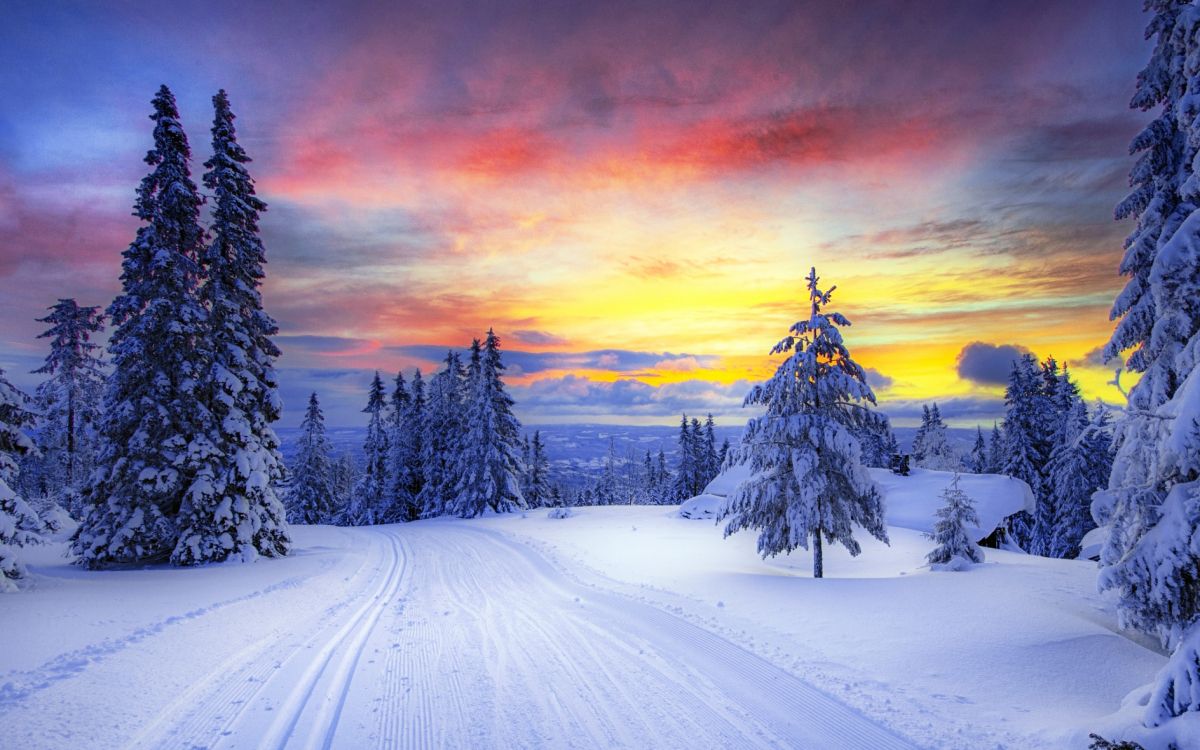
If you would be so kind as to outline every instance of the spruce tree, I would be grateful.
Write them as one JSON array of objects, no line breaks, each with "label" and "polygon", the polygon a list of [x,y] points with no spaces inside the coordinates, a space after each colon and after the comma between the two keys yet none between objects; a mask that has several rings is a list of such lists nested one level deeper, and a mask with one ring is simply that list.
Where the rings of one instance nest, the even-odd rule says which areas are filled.
[{"label": "spruce tree", "polygon": [[[1000,472],[1024,481],[1031,489],[1035,498],[1041,503],[1045,495],[1042,471],[1046,458],[1041,451],[1043,423],[1040,409],[1044,406],[1040,398],[1042,381],[1037,361],[1030,353],[1013,362],[1005,397],[1006,409],[1003,431],[1003,461]],[[1023,510],[1010,517],[1008,529],[1017,545],[1028,551],[1033,540],[1034,517]]]},{"label": "spruce tree", "polygon": [[1108,489],[1095,499],[1094,515],[1109,531],[1101,556],[1102,565],[1117,564],[1156,521],[1167,491],[1153,468],[1157,427],[1153,413],[1172,397],[1182,377],[1177,359],[1178,345],[1197,319],[1194,301],[1179,300],[1177,283],[1166,276],[1184,280],[1192,278],[1185,271],[1187,253],[1170,252],[1160,260],[1164,247],[1180,248],[1174,237],[1185,240],[1196,234],[1193,210],[1197,203],[1195,165],[1197,130],[1190,102],[1181,110],[1181,100],[1195,98],[1195,77],[1189,78],[1183,62],[1195,53],[1191,4],[1177,0],[1150,0],[1145,7],[1152,15],[1145,34],[1156,41],[1150,60],[1139,74],[1131,108],[1145,112],[1158,108],[1158,114],[1132,141],[1130,150],[1139,155],[1130,172],[1131,193],[1116,207],[1116,219],[1134,218],[1136,224],[1127,238],[1119,272],[1129,280],[1112,305],[1111,318],[1117,322],[1104,352],[1105,359],[1124,358],[1125,368],[1142,375],[1128,394],[1129,411],[1115,426],[1117,451]]},{"label": "spruce tree", "polygon": [[681,418],[678,439],[678,450],[679,454],[678,465],[675,478],[674,496],[676,501],[680,502],[694,496],[694,478],[696,474],[695,464],[696,458],[693,439],[687,415],[683,414]]},{"label": "spruce tree", "polygon": [[89,477],[94,466],[96,434],[104,385],[103,364],[95,352],[99,347],[89,339],[104,328],[103,316],[97,307],[80,307],[74,299],[58,299],[48,316],[37,320],[50,325],[38,338],[50,338],[50,350],[43,365],[33,372],[49,376],[36,390],[34,399],[39,416],[35,439],[40,455],[36,467],[42,496],[64,507],[77,519],[82,513],[77,491]]},{"label": "spruce tree", "polygon": [[364,468],[351,493],[350,501],[343,519],[345,525],[361,526],[382,523],[391,508],[387,491],[389,486],[388,467],[389,452],[387,428],[385,422],[386,397],[383,383],[377,370],[368,392],[368,404],[362,411],[370,415],[363,450]]},{"label": "spruce tree", "polygon": [[122,291],[106,311],[114,327],[108,346],[112,372],[107,380],[95,473],[84,494],[88,509],[72,542],[80,564],[91,567],[167,558],[177,546],[177,515],[202,466],[211,458],[212,447],[203,444],[214,423],[201,390],[209,365],[207,314],[198,296],[205,234],[199,223],[201,197],[189,173],[190,150],[171,91],[163,85],[153,100],[154,146],[144,160],[153,168],[138,187],[135,214],[143,223],[130,246],[123,252]]},{"label": "spruce tree", "polygon": [[720,517],[728,519],[725,535],[744,529],[759,529],[758,550],[764,557],[813,545],[814,577],[823,577],[822,541],[841,543],[855,556],[861,549],[853,534],[855,524],[886,543],[882,497],[860,461],[860,447],[854,434],[881,417],[868,405],[876,402],[863,369],[851,359],[839,329],[850,324],[840,313],[825,311],[834,288],[822,292],[814,267],[807,278],[810,307],[809,318],[794,323],[788,335],[772,348],[772,354],[787,354],[772,379],[751,389],[744,404],[763,406],[765,413],[748,421],[742,444],[734,449],[734,461],[750,464],[752,477],[739,485],[729,497]]},{"label": "spruce tree", "polygon": [[1090,509],[1092,495],[1106,484],[1111,468],[1112,460],[1111,439],[1108,424],[1108,412],[1102,407],[1097,408],[1095,416],[1089,418],[1085,404],[1080,400],[1074,405],[1072,415],[1064,421],[1063,442],[1055,449],[1048,466],[1048,487],[1055,497],[1053,522],[1046,554],[1052,557],[1073,558],[1079,553],[1081,539],[1096,525],[1091,516]]},{"label": "spruce tree", "polygon": [[275,321],[264,311],[260,289],[264,275],[265,251],[259,234],[258,219],[267,206],[257,195],[246,165],[251,160],[237,141],[234,117],[224,89],[213,97],[212,155],[202,182],[213,193],[212,240],[202,258],[204,277],[199,295],[208,313],[205,345],[212,355],[201,375],[198,394],[207,412],[208,432],[193,439],[193,450],[202,461],[184,496],[176,523],[179,537],[171,561],[180,565],[287,555],[291,544],[283,504],[274,489],[285,473],[279,443],[270,423],[278,420],[282,407],[273,363],[281,352],[270,338],[279,331]]},{"label": "spruce tree", "polygon": [[479,363],[473,355],[469,378],[472,387],[466,413],[466,430],[461,452],[453,513],[464,518],[481,515],[488,507],[499,514],[526,507],[526,501],[521,491],[520,478],[524,471],[520,457],[520,423],[512,412],[513,401],[506,391],[502,379],[505,366],[502,362],[499,337],[489,328]]},{"label": "spruce tree", "polygon": [[452,512],[462,464],[461,455],[464,445],[464,392],[467,375],[457,352],[449,351],[445,360],[446,368],[433,376],[430,383],[422,449],[422,486],[418,498],[424,518]]},{"label": "spruce tree", "polygon": [[715,434],[715,424],[713,416],[710,412],[706,418],[703,428],[703,475],[699,483],[701,492],[720,472],[720,465]]},{"label": "spruce tree", "polygon": [[21,561],[21,547],[41,542],[41,523],[33,509],[15,489],[19,473],[19,463],[22,458],[36,453],[36,448],[26,431],[33,422],[34,415],[28,410],[27,397],[10,383],[0,368],[0,592],[16,591],[16,581],[24,577],[26,570]]},{"label": "spruce tree", "polygon": [[987,458],[987,466],[986,473],[997,474],[1003,472],[1005,457],[1003,436],[998,424],[995,421],[989,438]]},{"label": "spruce tree", "polygon": [[948,471],[957,469],[960,464],[960,460],[949,443],[946,426],[941,417],[939,406],[935,403],[926,412],[927,417],[922,426],[921,443],[921,458],[916,461],[916,465],[922,468],[940,471]]},{"label": "spruce tree", "polygon": [[931,411],[928,404],[922,404],[922,416],[921,423],[918,427],[914,435],[911,446],[911,455],[913,464],[917,466],[921,466],[926,462],[927,454],[925,443],[930,426],[931,418]]},{"label": "spruce tree", "polygon": [[932,534],[928,536],[937,543],[937,547],[927,555],[927,562],[936,565],[958,566],[964,563],[982,563],[984,559],[982,551],[968,533],[968,525],[978,527],[980,521],[971,499],[959,486],[960,477],[956,472],[952,482],[941,494],[944,504],[936,512],[937,519]]},{"label": "spruce tree", "polygon": [[534,508],[546,506],[549,502],[550,485],[549,476],[549,462],[545,452],[545,445],[540,435],[540,431],[535,431],[531,442],[530,463],[528,468],[529,488],[527,499],[529,506]]},{"label": "spruce tree", "polygon": [[301,435],[291,469],[291,480],[285,503],[289,521],[293,523],[310,524],[330,523],[335,519],[340,507],[337,496],[335,469],[325,428],[324,419],[316,392],[310,395],[307,409],[301,425]]},{"label": "spruce tree", "polygon": [[986,447],[981,427],[977,427],[977,434],[971,451],[967,461],[967,468],[971,473],[980,474],[987,472],[988,460]]},{"label": "spruce tree", "polygon": [[[420,518],[421,510],[417,497],[419,490],[419,456],[420,416],[413,404],[413,396],[405,382],[402,373],[398,372],[395,378],[390,407],[389,444],[389,482],[390,512],[385,522],[411,521]],[[414,380],[415,387],[419,381]]]}]

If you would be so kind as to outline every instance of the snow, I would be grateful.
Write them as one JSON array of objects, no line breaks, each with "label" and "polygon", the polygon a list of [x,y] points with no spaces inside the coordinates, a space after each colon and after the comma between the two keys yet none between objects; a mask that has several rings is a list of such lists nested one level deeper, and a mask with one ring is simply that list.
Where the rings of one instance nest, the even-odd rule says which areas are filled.
[{"label": "snow", "polygon": [[[883,477],[890,519],[916,518],[913,529],[892,523],[889,546],[866,536],[857,559],[838,546],[826,550],[826,579],[813,580],[808,552],[760,559],[752,534],[724,538],[719,523],[684,519],[673,506],[594,506],[560,521],[550,511],[358,528],[293,526],[294,554],[251,564],[89,571],[67,564],[61,542],[28,549],[29,583],[21,593],[0,598],[0,722],[14,748],[327,746],[668,747],[722,746],[1084,748],[1088,731],[1113,725],[1112,710],[1167,663],[1160,651],[1118,634],[1113,608],[1096,593],[1094,564],[989,550],[987,562],[952,575],[931,571],[923,559],[932,547],[918,505],[936,506],[947,475],[919,471],[905,481]],[[964,478],[963,484],[991,518],[1026,502],[1026,491],[1000,477]],[[730,476],[707,488],[728,491]]]}]

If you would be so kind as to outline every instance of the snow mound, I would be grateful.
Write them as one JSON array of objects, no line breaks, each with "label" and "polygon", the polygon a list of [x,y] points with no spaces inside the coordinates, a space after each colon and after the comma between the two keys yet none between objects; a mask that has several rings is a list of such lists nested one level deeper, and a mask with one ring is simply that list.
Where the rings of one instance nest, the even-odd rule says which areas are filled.
[{"label": "snow mound", "polygon": [[[890,527],[898,527],[931,533],[935,519],[935,512],[942,504],[941,494],[954,478],[954,472],[913,469],[908,476],[899,476],[886,469],[868,469],[884,497],[886,523]],[[980,526],[969,529],[976,540],[986,537],[1010,515],[1021,510],[1034,511],[1034,497],[1028,485],[1022,481],[1005,475],[960,473],[960,486],[972,500],[980,519]],[[702,494],[685,501],[680,507],[680,516],[687,518],[714,518],[725,498],[752,475],[749,466],[743,464],[730,467],[709,483]]]},{"label": "snow mound", "polygon": [[712,519],[716,518],[726,498],[706,493],[689,499],[680,505],[679,512],[680,517],[691,519]]},{"label": "snow mound", "polygon": [[551,509],[547,514],[547,518],[552,519],[564,519],[569,518],[575,515],[571,508],[567,507],[556,507]]},{"label": "snow mound", "polygon": [[[886,469],[868,469],[884,496],[886,525],[931,533],[935,518],[935,512],[943,503],[941,494],[953,479],[954,473],[913,468],[909,476],[899,476]],[[968,528],[976,540],[984,538],[1003,522],[1006,517],[1023,509],[1032,512],[1034,508],[1034,497],[1028,485],[1022,481],[1005,475],[960,473],[959,487],[971,498],[980,520],[979,527]]]}]

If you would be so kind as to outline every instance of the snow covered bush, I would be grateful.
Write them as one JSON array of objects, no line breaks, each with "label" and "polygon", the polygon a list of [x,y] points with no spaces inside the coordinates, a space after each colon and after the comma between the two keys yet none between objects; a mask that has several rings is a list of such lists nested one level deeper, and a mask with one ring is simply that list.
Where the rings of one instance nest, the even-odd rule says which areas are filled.
[{"label": "snow covered bush", "polygon": [[0,592],[15,591],[15,581],[25,576],[25,569],[20,559],[20,547],[40,542],[41,522],[35,512],[14,488],[19,471],[18,460],[36,451],[32,441],[25,432],[33,417],[26,407],[27,396],[11,385],[0,368]]},{"label": "snow covered bush", "polygon": [[862,551],[853,534],[855,525],[887,543],[881,494],[861,460],[861,448],[856,436],[882,420],[880,415],[868,406],[876,402],[863,368],[852,360],[838,328],[851,325],[840,313],[823,311],[835,288],[821,291],[814,267],[807,278],[810,309],[809,318],[796,322],[770,353],[788,355],[768,382],[753,387],[744,404],[763,406],[765,413],[748,421],[742,443],[731,451],[731,463],[749,464],[751,475],[730,494],[720,516],[728,519],[725,536],[743,529],[759,529],[758,550],[764,557],[813,545],[814,577],[823,577],[822,541],[843,544],[853,556]]},{"label": "snow covered bush", "polygon": [[982,551],[968,533],[968,525],[978,528],[980,521],[971,499],[959,486],[959,476],[956,472],[951,483],[941,494],[945,504],[936,512],[937,519],[933,533],[928,536],[938,544],[926,559],[935,569],[962,570],[970,563],[982,563],[985,558]]}]

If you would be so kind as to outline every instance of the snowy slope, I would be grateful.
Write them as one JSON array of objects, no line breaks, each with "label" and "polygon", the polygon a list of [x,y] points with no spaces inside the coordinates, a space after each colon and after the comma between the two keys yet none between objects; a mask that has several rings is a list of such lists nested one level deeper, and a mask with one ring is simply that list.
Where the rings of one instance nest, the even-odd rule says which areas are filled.
[{"label": "snowy slope", "polygon": [[[909,529],[928,533],[932,531],[935,510],[942,504],[940,495],[953,479],[954,473],[919,469],[912,470],[909,476],[899,476],[886,469],[868,469],[884,497],[885,515],[888,526]],[[960,474],[960,486],[973,500],[980,519],[980,525],[972,530],[975,538],[980,540],[989,534],[1009,515],[1023,509],[1033,512],[1034,496],[1026,483],[1008,476],[985,474]],[[724,500],[738,485],[749,477],[749,466],[737,465],[723,472],[706,487],[704,493],[683,503],[680,510],[686,518],[713,518]]]},{"label": "snowy slope", "polygon": [[581,584],[529,547],[469,523],[440,520],[402,526],[341,529],[318,527],[296,530],[298,553],[285,560],[204,568],[85,573],[43,555],[35,566],[33,589],[0,600],[0,629],[10,640],[0,659],[0,718],[6,748],[548,747],[832,747],[903,750],[913,745],[783,668],[687,620],[642,602]]},{"label": "snowy slope", "polygon": [[58,544],[30,550],[30,588],[0,599],[0,723],[4,747],[254,748],[259,747],[759,747],[1084,748],[1087,730],[1101,728],[1126,693],[1149,680],[1166,660],[1159,652],[1117,634],[1113,609],[1096,594],[1093,565],[989,550],[987,563],[963,573],[934,573],[922,563],[930,544],[919,531],[892,525],[890,547],[863,537],[863,555],[852,559],[839,547],[826,549],[826,580],[812,580],[806,552],[761,561],[750,533],[724,539],[719,525],[682,519],[674,507],[581,508],[565,519],[544,512],[356,529],[295,527],[296,553],[283,560],[195,568],[88,572],[66,564]]}]

